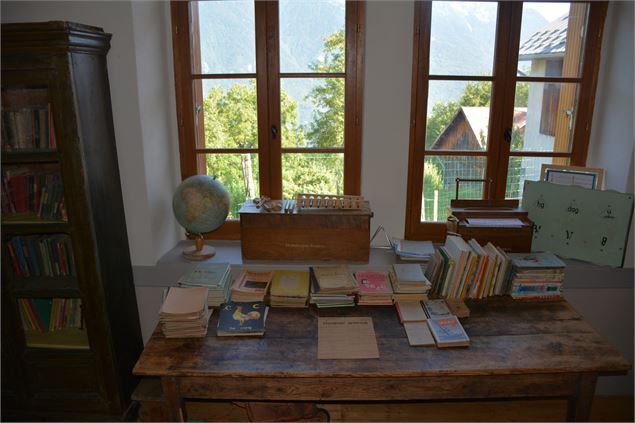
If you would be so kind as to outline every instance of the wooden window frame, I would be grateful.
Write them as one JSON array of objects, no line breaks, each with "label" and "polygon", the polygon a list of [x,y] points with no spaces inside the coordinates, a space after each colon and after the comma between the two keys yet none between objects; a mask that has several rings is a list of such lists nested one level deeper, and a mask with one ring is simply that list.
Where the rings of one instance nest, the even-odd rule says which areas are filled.
[{"label": "wooden window frame", "polygon": [[[437,76],[429,74],[429,61],[432,6],[432,1],[415,1],[411,114],[405,228],[404,238],[409,239],[443,242],[446,234],[446,222],[420,222],[423,185],[423,170],[425,157],[432,155],[457,156],[478,156],[487,158],[485,178],[494,180],[490,190],[487,183],[483,189],[483,198],[504,199],[507,179],[509,157],[554,157],[569,161],[569,165],[584,166],[586,162],[600,61],[602,33],[608,2],[589,2],[586,41],[583,52],[584,61],[579,77],[538,78],[516,76],[523,2],[499,1],[494,52],[494,65],[492,77]],[[425,150],[426,116],[429,80],[493,80],[488,142],[488,150],[483,152],[455,151],[441,151],[435,154]],[[510,152],[510,144],[504,140],[505,128],[512,127],[516,82],[574,82],[579,84],[578,104],[570,152]]]},{"label": "wooden window frame", "polygon": [[[195,124],[194,106],[202,101],[202,92],[197,88],[192,89],[194,80],[212,77],[240,77],[255,78],[257,87],[258,131],[258,149],[247,150],[258,154],[260,166],[260,194],[275,198],[282,198],[282,152],[305,153],[344,153],[344,194],[361,195],[361,163],[365,8],[365,2],[346,0],[345,41],[345,71],[339,74],[301,73],[281,73],[279,59],[278,1],[255,1],[256,61],[256,72],[252,74],[216,74],[212,76],[192,73],[191,57],[201,59],[191,53],[198,50],[196,37],[190,37],[190,31],[197,35],[197,13],[190,14],[190,6],[195,7],[196,2],[172,0],[171,5],[171,17],[177,117],[181,171],[182,180],[197,174],[206,174],[204,154],[248,152],[241,149],[205,149],[196,145],[198,139],[204,139],[203,127]],[[284,77],[343,77],[345,81],[345,109],[344,146],[340,148],[316,149],[281,148],[280,137],[272,138],[270,130],[273,124],[280,129],[280,79]],[[240,220],[228,220],[218,230],[204,235],[205,239],[240,239]]]}]

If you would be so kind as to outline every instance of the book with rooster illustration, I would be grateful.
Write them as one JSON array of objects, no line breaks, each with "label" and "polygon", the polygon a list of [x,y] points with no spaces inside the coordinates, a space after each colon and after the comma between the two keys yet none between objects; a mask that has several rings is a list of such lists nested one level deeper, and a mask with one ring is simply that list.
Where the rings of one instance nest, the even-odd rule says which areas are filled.
[{"label": "book with rooster illustration", "polygon": [[267,316],[268,308],[262,301],[257,302],[228,302],[221,305],[217,329],[217,336],[260,336],[264,335],[266,318]]}]

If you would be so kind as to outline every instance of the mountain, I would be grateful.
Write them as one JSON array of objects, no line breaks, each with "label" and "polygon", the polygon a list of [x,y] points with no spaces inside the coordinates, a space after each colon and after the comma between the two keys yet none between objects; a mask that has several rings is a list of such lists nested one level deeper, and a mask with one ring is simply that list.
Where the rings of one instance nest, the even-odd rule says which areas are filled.
[{"label": "mountain", "polygon": [[[434,3],[432,15],[431,49],[430,73],[440,75],[492,75],[497,10],[496,3],[480,2],[442,2]],[[438,102],[444,103],[451,100],[457,101],[463,93],[466,83],[461,81],[431,81],[429,89],[428,111]],[[521,32],[521,43],[547,23],[544,17],[534,10],[528,8],[524,10]]]},{"label": "mountain", "polygon": [[[460,2],[441,2],[435,4],[433,11],[433,36],[431,46],[431,73],[480,75],[491,74],[496,16],[496,3]],[[253,3],[241,1],[210,1],[199,3],[201,51],[201,67],[203,73],[255,73],[255,30]],[[280,46],[281,72],[309,72],[309,64],[320,60],[325,37],[344,28],[344,2],[340,0],[302,1],[280,1]],[[298,104],[299,121],[306,124],[311,118],[313,106],[303,100],[316,80],[294,78],[282,81],[281,85]],[[445,102],[458,99],[464,90],[465,82],[431,82],[429,108],[436,102]],[[524,40],[548,22],[532,8],[524,11],[521,40]],[[205,80],[204,91],[208,92],[215,83],[228,88],[235,80]]]}]

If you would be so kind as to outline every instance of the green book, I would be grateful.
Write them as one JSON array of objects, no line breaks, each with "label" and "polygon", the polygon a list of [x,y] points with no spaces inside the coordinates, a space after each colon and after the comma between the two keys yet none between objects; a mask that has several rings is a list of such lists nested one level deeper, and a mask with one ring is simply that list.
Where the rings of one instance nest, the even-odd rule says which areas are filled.
[{"label": "green book", "polygon": [[41,298],[35,298],[31,300],[34,308],[38,319],[40,324],[41,321],[42,326],[40,329],[41,332],[47,332],[49,328],[51,314],[52,304],[52,298],[39,299]]},{"label": "green book", "polygon": [[223,290],[227,284],[230,267],[229,263],[203,263],[198,265],[195,269],[181,277],[178,281],[178,286],[204,286],[212,289]]}]

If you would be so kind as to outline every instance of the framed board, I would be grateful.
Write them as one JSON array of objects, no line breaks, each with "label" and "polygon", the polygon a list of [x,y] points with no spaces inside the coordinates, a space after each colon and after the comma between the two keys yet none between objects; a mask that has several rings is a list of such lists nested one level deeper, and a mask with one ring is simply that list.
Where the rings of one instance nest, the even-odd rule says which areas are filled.
[{"label": "framed board", "polygon": [[541,180],[562,185],[573,185],[593,189],[604,189],[604,170],[600,168],[591,168],[575,166],[567,166],[543,163],[541,167]]},{"label": "framed board", "polygon": [[602,265],[622,266],[633,212],[633,194],[625,194],[610,190],[603,191],[584,188],[577,186],[559,185],[542,181],[525,181],[523,196],[521,205],[528,213],[529,218],[535,222],[532,243],[532,251],[550,251],[565,257],[583,260]]}]

